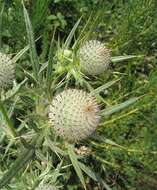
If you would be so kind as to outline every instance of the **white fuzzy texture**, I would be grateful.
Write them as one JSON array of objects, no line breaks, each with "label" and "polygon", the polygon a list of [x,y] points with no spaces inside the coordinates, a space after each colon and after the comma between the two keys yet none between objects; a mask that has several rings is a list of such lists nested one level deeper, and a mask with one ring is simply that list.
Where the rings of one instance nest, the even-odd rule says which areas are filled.
[{"label": "white fuzzy texture", "polygon": [[12,83],[15,76],[15,67],[11,59],[6,55],[0,52],[0,90],[3,89],[4,89],[10,86]]},{"label": "white fuzzy texture", "polygon": [[85,92],[86,91],[75,89],[67,89],[69,90],[65,90],[61,93],[54,97],[49,109],[49,118],[50,122],[54,129],[57,135],[70,142],[77,142],[81,140],[86,138],[94,132],[97,127],[99,123],[100,118],[99,113],[99,108],[95,98]]},{"label": "white fuzzy texture", "polygon": [[110,53],[108,49],[104,46],[104,44],[96,40],[91,40],[87,42],[80,48],[80,64],[83,72],[84,72],[91,75],[97,75],[104,72],[109,66],[111,58],[110,57]]}]

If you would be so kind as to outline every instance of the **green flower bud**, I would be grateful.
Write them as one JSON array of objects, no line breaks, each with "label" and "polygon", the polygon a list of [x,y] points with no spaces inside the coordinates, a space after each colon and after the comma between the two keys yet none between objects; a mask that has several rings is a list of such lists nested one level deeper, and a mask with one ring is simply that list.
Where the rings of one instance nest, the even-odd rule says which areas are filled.
[{"label": "green flower bud", "polygon": [[66,140],[70,142],[77,142],[81,140],[85,139],[94,132],[97,127],[99,123],[100,118],[99,113],[99,107],[94,97],[84,91],[76,89],[67,89],[69,90],[65,90],[61,93],[55,96],[50,106],[49,111],[49,117],[50,123],[53,127],[56,134]]},{"label": "green flower bud", "polygon": [[110,53],[108,49],[104,46],[104,44],[96,40],[92,40],[87,42],[80,48],[80,63],[82,71],[90,75],[96,75],[104,72],[109,66],[109,64],[111,60]]}]

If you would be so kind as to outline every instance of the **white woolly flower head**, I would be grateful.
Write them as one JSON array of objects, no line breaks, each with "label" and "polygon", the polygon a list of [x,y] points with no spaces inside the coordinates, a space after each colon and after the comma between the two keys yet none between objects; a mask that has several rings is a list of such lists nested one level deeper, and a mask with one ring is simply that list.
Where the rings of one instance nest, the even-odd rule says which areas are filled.
[{"label": "white woolly flower head", "polygon": [[3,89],[5,89],[10,86],[13,82],[13,80],[15,76],[15,68],[14,64],[10,58],[10,57],[5,54],[4,54],[0,52],[0,90]]},{"label": "white woolly flower head", "polygon": [[97,127],[99,123],[100,118],[99,113],[99,107],[94,97],[93,97],[85,91],[76,89],[68,89],[55,96],[49,108],[49,117],[50,123],[53,127],[56,134],[66,140],[70,142],[77,142],[81,140],[85,139],[94,132]]},{"label": "white woolly flower head", "polygon": [[104,72],[109,66],[111,59],[109,50],[104,46],[104,44],[96,40],[89,40],[91,41],[87,41],[80,49],[80,63],[82,71],[88,74],[92,75],[96,75]]}]

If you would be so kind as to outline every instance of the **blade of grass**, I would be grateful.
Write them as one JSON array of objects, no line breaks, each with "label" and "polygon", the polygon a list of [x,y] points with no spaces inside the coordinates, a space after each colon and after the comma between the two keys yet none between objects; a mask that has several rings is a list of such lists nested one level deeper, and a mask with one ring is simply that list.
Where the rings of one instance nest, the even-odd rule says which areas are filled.
[{"label": "blade of grass", "polygon": [[86,187],[84,178],[82,172],[80,168],[79,162],[78,162],[76,154],[75,154],[73,145],[69,144],[67,145],[68,147],[68,152],[70,159],[77,174],[85,190],[86,190]]},{"label": "blade of grass", "polygon": [[30,53],[32,66],[34,75],[37,81],[39,80],[40,82],[39,77],[39,62],[37,54],[37,50],[36,49],[34,37],[32,27],[29,16],[26,9],[23,1],[22,0],[23,8],[24,15],[26,27],[28,39],[30,48]]}]

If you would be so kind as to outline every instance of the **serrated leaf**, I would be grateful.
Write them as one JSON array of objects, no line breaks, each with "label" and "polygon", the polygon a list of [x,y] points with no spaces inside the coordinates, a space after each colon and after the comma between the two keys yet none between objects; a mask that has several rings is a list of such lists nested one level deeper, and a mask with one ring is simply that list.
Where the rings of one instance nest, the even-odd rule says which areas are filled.
[{"label": "serrated leaf", "polygon": [[140,99],[137,97],[133,97],[135,98],[132,98],[120,104],[115,105],[108,108],[102,110],[101,113],[102,116],[107,116],[119,111],[131,105],[137,101],[138,100]]},{"label": "serrated leaf", "polygon": [[82,172],[80,168],[79,162],[78,162],[76,154],[75,154],[73,145],[68,144],[67,147],[68,145],[68,152],[70,159],[77,174],[85,190],[86,190],[86,187],[84,178]]}]

